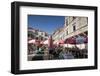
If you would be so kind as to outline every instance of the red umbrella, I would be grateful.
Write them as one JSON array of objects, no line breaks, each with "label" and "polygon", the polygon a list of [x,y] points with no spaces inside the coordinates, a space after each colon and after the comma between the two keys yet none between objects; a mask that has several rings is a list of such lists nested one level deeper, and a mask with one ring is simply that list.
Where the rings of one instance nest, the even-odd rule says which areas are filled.
[{"label": "red umbrella", "polygon": [[40,45],[40,41],[38,40],[36,40],[35,44]]},{"label": "red umbrella", "polygon": [[75,37],[71,37],[67,39],[66,39],[65,43],[70,44],[76,44],[76,40]]},{"label": "red umbrella", "polygon": [[31,40],[29,40],[28,43],[31,44],[31,43],[35,44],[35,41],[37,40],[33,39]]},{"label": "red umbrella", "polygon": [[44,44],[44,41],[41,41],[40,44]]},{"label": "red umbrella", "polygon": [[65,44],[65,41],[64,40],[60,40],[59,43],[60,44]]}]

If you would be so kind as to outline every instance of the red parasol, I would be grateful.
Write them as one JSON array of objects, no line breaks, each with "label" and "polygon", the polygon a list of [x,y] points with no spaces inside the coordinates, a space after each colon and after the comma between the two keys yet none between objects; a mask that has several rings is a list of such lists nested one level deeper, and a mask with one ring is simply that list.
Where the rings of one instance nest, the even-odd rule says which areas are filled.
[{"label": "red parasol", "polygon": [[65,41],[64,40],[60,40],[59,43],[60,44],[65,44]]},{"label": "red parasol", "polygon": [[66,39],[65,43],[70,44],[76,44],[76,40],[75,37],[71,37],[67,39]]}]

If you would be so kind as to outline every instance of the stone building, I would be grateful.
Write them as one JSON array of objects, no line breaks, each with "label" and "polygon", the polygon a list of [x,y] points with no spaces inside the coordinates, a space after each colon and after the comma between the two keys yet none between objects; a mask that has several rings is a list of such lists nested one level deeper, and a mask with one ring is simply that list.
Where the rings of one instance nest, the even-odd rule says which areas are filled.
[{"label": "stone building", "polygon": [[60,43],[58,42],[62,40],[63,41],[64,41],[69,38],[83,35],[88,37],[88,18],[86,17],[70,16],[66,16],[68,17],[65,17],[65,23],[63,27],[56,30],[55,31],[52,36],[53,39],[55,44]]},{"label": "stone building", "polygon": [[29,27],[28,30],[28,38],[37,39],[41,40],[45,40],[49,38],[48,37],[49,35],[45,32],[38,29],[36,29]]}]

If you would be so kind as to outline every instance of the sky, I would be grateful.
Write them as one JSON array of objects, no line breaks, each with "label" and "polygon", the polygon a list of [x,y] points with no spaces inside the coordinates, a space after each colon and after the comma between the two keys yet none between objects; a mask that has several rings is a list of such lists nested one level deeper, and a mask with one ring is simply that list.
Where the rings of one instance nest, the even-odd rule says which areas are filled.
[{"label": "sky", "polygon": [[48,33],[48,34],[52,34],[56,29],[64,26],[64,16],[52,16],[38,15],[28,15],[28,27],[32,27],[36,29],[41,29],[39,30],[44,31]]}]

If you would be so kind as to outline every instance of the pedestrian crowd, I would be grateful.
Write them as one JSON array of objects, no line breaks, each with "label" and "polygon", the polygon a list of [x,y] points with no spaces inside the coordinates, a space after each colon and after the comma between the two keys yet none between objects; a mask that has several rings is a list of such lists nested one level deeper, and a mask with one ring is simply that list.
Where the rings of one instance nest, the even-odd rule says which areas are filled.
[{"label": "pedestrian crowd", "polygon": [[87,49],[80,49],[77,47],[76,46],[71,48],[65,47],[58,45],[59,46],[48,47],[48,45],[40,45],[38,46],[34,44],[28,44],[28,55],[34,54],[34,56],[30,59],[35,60],[49,60],[64,59],[77,59],[84,58],[88,58],[88,54]]}]

